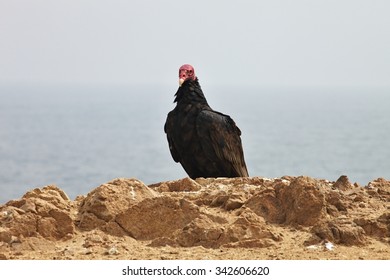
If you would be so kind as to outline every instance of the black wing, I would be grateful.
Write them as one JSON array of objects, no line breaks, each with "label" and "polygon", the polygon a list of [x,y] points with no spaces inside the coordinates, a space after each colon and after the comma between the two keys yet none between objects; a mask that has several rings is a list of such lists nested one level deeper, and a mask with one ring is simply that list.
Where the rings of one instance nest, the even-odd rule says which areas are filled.
[{"label": "black wing", "polygon": [[224,173],[229,174],[229,177],[245,177],[249,176],[246,166],[243,153],[242,145],[240,137],[241,133],[240,129],[236,125],[234,121],[227,115],[218,112],[207,110],[203,110],[199,114],[196,120],[196,125],[200,143],[205,153],[211,160],[216,162],[224,169]]},{"label": "black wing", "polygon": [[174,159],[175,162],[181,162],[179,154],[177,151],[172,138],[173,128],[173,120],[172,115],[171,117],[172,112],[168,114],[166,122],[164,126],[164,132],[166,133],[170,151],[173,159]]}]

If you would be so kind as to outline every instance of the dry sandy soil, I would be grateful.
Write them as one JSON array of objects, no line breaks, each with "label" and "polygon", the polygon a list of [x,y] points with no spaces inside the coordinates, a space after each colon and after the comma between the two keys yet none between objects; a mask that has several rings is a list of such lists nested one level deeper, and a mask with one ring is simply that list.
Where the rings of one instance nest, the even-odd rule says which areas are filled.
[{"label": "dry sandy soil", "polygon": [[390,259],[390,181],[378,179],[363,187],[356,184],[351,184],[346,176],[342,176],[335,182],[304,177],[286,177],[274,179],[255,177],[246,178],[184,179],[159,183],[147,186],[137,179],[116,179],[94,189],[85,196],[79,196],[73,201],[57,186],[48,186],[27,192],[23,197],[0,206],[0,259],[156,259],[340,259]]}]

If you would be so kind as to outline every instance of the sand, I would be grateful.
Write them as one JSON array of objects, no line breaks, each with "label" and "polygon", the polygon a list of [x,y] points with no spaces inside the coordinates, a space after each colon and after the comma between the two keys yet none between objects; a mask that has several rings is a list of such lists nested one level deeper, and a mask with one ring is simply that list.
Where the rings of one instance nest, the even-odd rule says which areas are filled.
[{"label": "sand", "polygon": [[187,178],[148,185],[134,178],[118,178],[102,185],[72,200],[57,186],[46,186],[28,191],[23,197],[8,202],[0,206],[0,259],[16,260],[21,259],[50,260],[54,259],[89,260],[101,260],[110,259],[131,260],[224,259],[311,260],[340,259],[355,260],[390,259],[390,181],[380,178],[364,186],[350,183],[347,176],[342,176],[335,182],[307,177],[286,177],[270,179],[260,177],[238,178],[201,178],[194,180]]}]

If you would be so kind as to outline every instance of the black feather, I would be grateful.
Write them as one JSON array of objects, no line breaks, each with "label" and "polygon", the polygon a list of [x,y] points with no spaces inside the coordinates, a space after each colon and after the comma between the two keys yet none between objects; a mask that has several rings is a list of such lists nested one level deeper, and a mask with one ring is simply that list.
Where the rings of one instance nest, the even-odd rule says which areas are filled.
[{"label": "black feather", "polygon": [[168,115],[164,128],[168,141],[171,154],[174,160],[180,163],[191,178],[206,177],[245,177],[249,176],[247,171],[240,137],[241,131],[230,116],[212,110],[208,104],[197,79],[195,80],[188,80],[184,82],[175,95],[176,106]]}]

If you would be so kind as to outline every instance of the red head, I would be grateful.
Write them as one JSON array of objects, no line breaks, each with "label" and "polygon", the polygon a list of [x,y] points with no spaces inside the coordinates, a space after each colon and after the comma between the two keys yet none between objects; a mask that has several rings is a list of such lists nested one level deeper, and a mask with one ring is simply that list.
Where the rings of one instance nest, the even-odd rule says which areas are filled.
[{"label": "red head", "polygon": [[179,69],[179,81],[180,87],[184,81],[188,79],[195,80],[196,78],[194,69],[191,65],[187,64],[183,64]]}]

